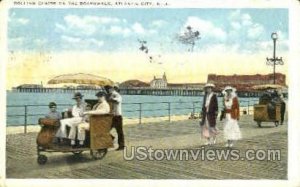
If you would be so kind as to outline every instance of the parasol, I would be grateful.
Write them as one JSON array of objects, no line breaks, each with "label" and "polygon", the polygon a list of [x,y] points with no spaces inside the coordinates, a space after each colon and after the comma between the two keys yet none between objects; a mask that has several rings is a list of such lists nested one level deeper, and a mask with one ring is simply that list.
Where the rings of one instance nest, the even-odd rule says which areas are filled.
[{"label": "parasol", "polygon": [[85,84],[92,85],[103,86],[108,85],[113,86],[114,83],[110,79],[103,77],[90,74],[78,73],[76,74],[68,74],[57,76],[52,79],[48,81],[48,84],[57,84],[66,83]]}]

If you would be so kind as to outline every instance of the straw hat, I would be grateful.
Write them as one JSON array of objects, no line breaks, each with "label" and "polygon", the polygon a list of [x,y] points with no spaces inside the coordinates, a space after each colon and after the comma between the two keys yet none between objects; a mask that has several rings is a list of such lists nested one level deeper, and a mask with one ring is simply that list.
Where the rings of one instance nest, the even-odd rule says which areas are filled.
[{"label": "straw hat", "polygon": [[236,90],[237,89],[230,86],[226,86],[223,91],[232,90],[234,93]]},{"label": "straw hat", "polygon": [[205,84],[204,88],[208,88],[209,87],[214,88],[215,86],[215,85],[211,83],[206,83],[208,84]]},{"label": "straw hat", "polygon": [[95,96],[99,97],[106,96],[106,92],[102,91],[98,91],[100,92],[97,92]]},{"label": "straw hat", "polygon": [[83,96],[80,92],[76,92],[74,95],[73,99],[75,99],[80,98],[80,100]]}]

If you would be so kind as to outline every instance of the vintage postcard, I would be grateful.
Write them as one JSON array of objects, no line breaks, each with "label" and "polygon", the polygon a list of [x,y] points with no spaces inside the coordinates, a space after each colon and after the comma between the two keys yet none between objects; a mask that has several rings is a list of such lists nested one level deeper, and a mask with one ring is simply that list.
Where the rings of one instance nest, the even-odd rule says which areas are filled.
[{"label": "vintage postcard", "polygon": [[243,1],[197,0],[186,1],[172,0],[9,0],[0,2],[1,12],[1,87],[1,152],[0,186],[46,186],[61,185],[84,186],[115,185],[132,186],[159,185],[230,186],[235,185],[276,186],[300,186],[300,148],[298,107],[299,99],[299,43],[300,2],[296,0],[281,1],[275,0],[266,1],[250,0]]}]

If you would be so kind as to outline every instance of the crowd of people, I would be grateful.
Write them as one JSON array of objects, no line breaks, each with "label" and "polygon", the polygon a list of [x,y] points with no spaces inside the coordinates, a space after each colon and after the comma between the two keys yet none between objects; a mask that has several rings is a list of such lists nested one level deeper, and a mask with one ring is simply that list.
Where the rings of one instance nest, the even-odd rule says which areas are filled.
[{"label": "crowd of people", "polygon": [[[117,150],[123,150],[125,146],[124,140],[122,110],[121,109],[122,99],[117,86],[105,86],[103,90],[99,91],[95,96],[98,98],[97,103],[93,106],[84,102],[83,99],[84,96],[79,92],[75,93],[73,98],[76,103],[70,110],[72,117],[62,119],[61,113],[56,111],[56,103],[52,102],[49,105],[50,110],[46,117],[47,118],[60,120],[60,126],[56,134],[56,142],[60,144],[68,140],[72,147],[83,147],[86,139],[86,131],[90,129],[89,116],[95,114],[104,114],[113,113],[112,128],[115,128],[118,135],[118,142],[119,146]],[[239,101],[237,96],[236,89],[230,86],[226,86],[222,92],[223,98],[220,119],[224,123],[223,130],[224,136],[226,143],[226,147],[233,147],[235,142],[243,137],[242,136],[239,125],[240,113]],[[216,126],[217,117],[219,112],[218,99],[217,95],[213,90],[216,85],[209,83],[204,86],[205,94],[203,98],[202,113],[202,118],[200,122],[201,135],[206,141],[206,145],[212,145],[216,143],[219,132],[218,128]],[[267,105],[269,118],[274,118],[275,112],[275,105],[279,103],[281,106],[281,124],[284,120],[285,104],[283,100],[276,91],[268,91],[260,97],[259,104],[263,104]],[[69,128],[69,132],[67,134],[67,127]],[[112,139],[116,139],[112,136],[111,134]]]}]

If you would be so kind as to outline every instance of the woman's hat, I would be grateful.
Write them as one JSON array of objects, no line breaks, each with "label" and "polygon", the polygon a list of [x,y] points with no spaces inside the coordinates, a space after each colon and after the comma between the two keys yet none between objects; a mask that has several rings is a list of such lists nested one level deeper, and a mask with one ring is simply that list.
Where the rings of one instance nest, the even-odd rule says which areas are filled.
[{"label": "woman's hat", "polygon": [[83,96],[80,92],[76,92],[74,95],[73,99],[75,99],[80,98],[80,100]]},{"label": "woman's hat", "polygon": [[215,85],[211,83],[206,83],[208,84],[205,84],[204,88],[208,88],[209,87],[214,88],[215,86]]},{"label": "woman's hat", "polygon": [[230,90],[234,91],[234,88],[230,86],[226,86],[224,89],[224,91]]},{"label": "woman's hat", "polygon": [[49,104],[49,108],[56,108],[56,106],[57,106],[55,102],[50,102]]},{"label": "woman's hat", "polygon": [[230,86],[226,86],[223,91],[222,93],[227,91],[228,90],[232,90],[232,92],[236,92],[236,88],[234,88]]}]

